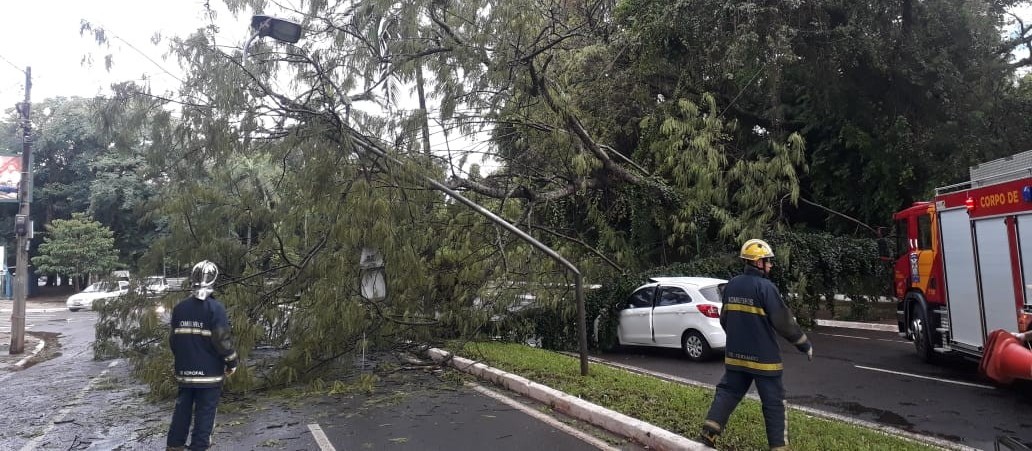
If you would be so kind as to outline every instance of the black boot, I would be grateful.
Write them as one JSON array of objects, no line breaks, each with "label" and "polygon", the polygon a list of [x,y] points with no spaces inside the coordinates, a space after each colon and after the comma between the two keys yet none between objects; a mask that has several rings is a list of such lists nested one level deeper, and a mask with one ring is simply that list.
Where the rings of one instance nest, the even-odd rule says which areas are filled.
[{"label": "black boot", "polygon": [[721,432],[721,426],[712,420],[707,420],[704,424],[701,432],[698,438],[698,441],[711,448],[715,448],[715,443]]}]

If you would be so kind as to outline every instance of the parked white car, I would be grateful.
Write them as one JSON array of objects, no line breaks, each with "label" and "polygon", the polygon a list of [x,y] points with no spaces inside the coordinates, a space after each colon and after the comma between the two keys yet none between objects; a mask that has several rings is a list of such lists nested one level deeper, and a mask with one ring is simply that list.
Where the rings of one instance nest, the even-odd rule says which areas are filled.
[{"label": "parked white car", "polygon": [[726,336],[719,322],[721,304],[720,293],[727,281],[722,279],[695,277],[654,277],[648,283],[636,289],[622,305],[618,318],[618,339],[620,345],[646,346],[680,348],[688,358],[694,361],[702,361],[710,358],[715,350],[725,348]]},{"label": "parked white car", "polygon": [[142,281],[141,288],[142,294],[149,297],[159,297],[165,294],[169,290],[169,285],[166,278],[162,276],[148,276]]},{"label": "parked white car", "polygon": [[102,281],[92,284],[82,291],[69,297],[65,303],[70,311],[75,312],[84,309],[91,310],[94,301],[101,299],[115,298],[119,296],[127,294],[129,290],[129,281]]}]

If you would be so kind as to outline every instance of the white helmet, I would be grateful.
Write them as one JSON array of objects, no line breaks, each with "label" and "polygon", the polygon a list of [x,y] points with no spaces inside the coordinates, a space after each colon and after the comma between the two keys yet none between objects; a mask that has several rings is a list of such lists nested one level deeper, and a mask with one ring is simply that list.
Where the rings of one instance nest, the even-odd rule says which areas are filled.
[{"label": "white helmet", "polygon": [[194,297],[201,300],[205,299],[213,293],[214,283],[219,274],[218,267],[213,263],[207,260],[198,263],[194,266],[190,277],[190,281]]}]

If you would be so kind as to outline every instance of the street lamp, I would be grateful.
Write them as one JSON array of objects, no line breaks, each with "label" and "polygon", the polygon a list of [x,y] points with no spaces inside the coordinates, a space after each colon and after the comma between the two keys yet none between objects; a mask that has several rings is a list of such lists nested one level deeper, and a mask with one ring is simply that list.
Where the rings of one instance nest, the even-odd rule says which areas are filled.
[{"label": "street lamp", "polygon": [[375,301],[386,299],[385,267],[383,257],[377,249],[365,247],[361,250],[360,265],[361,293],[365,299]]},{"label": "street lamp", "polygon": [[[573,275],[578,314],[578,325],[580,364],[581,375],[585,377],[588,373],[586,310],[582,281],[583,277],[578,268],[554,250],[537,240],[527,233],[487,209],[427,175],[419,174],[422,179],[434,188],[444,193],[475,211],[497,225],[507,230],[547,255],[569,271]],[[256,31],[244,46],[243,59],[247,59],[247,49],[253,40],[259,37],[269,36],[277,40],[290,43],[297,43],[301,36],[301,27],[297,23],[262,15],[254,15],[250,26]],[[383,257],[377,250],[366,248],[362,252],[360,263],[361,271],[362,295],[372,300],[385,295]],[[405,166],[402,162],[362,135],[353,141],[355,145],[361,151],[373,154],[385,161],[398,166]]]},{"label": "street lamp", "polygon": [[287,43],[294,44],[298,42],[302,35],[302,29],[300,25],[294,22],[287,20],[264,15],[253,15],[251,22],[251,28],[255,31],[244,44],[242,61],[246,61],[248,50],[253,41],[261,37],[271,37],[276,40]]}]

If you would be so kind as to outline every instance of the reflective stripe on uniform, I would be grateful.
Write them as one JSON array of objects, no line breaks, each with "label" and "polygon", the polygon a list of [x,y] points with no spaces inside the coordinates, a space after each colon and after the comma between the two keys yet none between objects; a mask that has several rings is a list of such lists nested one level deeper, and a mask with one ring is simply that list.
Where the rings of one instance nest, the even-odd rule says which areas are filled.
[{"label": "reflective stripe on uniform", "polygon": [[195,334],[205,336],[210,336],[213,334],[210,330],[198,328],[175,328],[173,331],[174,334]]},{"label": "reflective stripe on uniform", "polygon": [[200,377],[184,376],[176,376],[177,382],[182,383],[215,383],[223,381],[223,376]]},{"label": "reflective stripe on uniform", "polygon": [[233,352],[232,354],[224,358],[225,363],[226,362],[230,362],[236,359],[237,359],[238,356],[236,352]]},{"label": "reflective stripe on uniform", "polygon": [[757,370],[768,371],[779,371],[783,370],[783,363],[762,363],[727,357],[725,357],[725,364],[743,367]]},{"label": "reflective stripe on uniform", "polygon": [[725,307],[725,311],[737,311],[754,314],[762,316],[766,316],[765,314],[765,310],[759,307],[751,306],[740,304],[728,303]]}]

